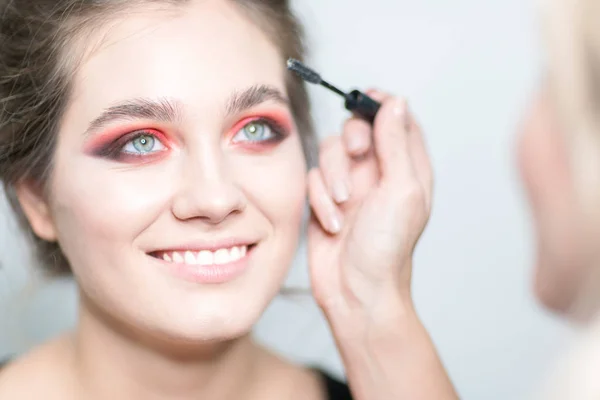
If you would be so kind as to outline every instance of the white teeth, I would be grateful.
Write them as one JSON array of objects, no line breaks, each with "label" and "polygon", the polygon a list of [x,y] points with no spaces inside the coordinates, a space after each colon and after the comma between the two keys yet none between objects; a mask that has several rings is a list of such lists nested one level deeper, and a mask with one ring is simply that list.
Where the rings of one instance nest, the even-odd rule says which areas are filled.
[{"label": "white teeth", "polygon": [[236,261],[240,259],[241,257],[240,247],[233,247],[230,251],[230,257],[231,261]]},{"label": "white teeth", "polygon": [[214,260],[213,254],[211,251],[203,250],[205,251],[200,251],[198,254],[198,264],[203,265],[212,265],[213,263],[213,258]]},{"label": "white teeth", "polygon": [[184,259],[179,252],[173,252],[172,258],[174,263],[184,263]]},{"label": "white teeth", "polygon": [[217,250],[214,256],[214,263],[218,265],[226,264],[226,263],[230,262],[229,251],[226,249],[221,249]]},{"label": "white teeth", "polygon": [[185,254],[185,262],[186,264],[195,265],[197,264],[197,261],[195,255],[190,251],[186,251]]},{"label": "white teeth", "polygon": [[221,265],[237,261],[240,259],[245,257],[247,253],[247,246],[237,246],[230,249],[220,249],[215,252],[205,250],[197,252],[187,251],[185,253],[177,252],[163,253],[162,257],[165,261],[180,264],[184,263],[190,265],[201,265],[206,266],[215,264],[217,265]]}]

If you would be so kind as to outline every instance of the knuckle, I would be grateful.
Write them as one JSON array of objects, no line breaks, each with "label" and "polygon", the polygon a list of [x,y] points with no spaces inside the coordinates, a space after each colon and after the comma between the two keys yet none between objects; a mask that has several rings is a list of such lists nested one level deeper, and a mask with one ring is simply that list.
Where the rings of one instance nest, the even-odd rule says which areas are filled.
[{"label": "knuckle", "polygon": [[418,182],[412,182],[406,186],[402,192],[402,202],[405,207],[408,207],[408,209],[415,210],[421,207],[425,204],[425,194],[421,186]]}]

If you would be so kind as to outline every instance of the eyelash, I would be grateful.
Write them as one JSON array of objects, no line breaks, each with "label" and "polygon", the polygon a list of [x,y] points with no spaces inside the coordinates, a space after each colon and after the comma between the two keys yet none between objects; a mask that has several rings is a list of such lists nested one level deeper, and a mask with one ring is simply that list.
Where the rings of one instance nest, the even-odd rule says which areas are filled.
[{"label": "eyelash", "polygon": [[[165,143],[165,138],[161,135],[150,130],[137,130],[119,137],[100,149],[96,154],[99,156],[114,159],[118,159],[125,156],[134,157],[148,157],[148,155],[122,151],[126,145],[132,142],[136,139],[142,136],[150,136],[164,145],[162,146],[168,147]],[[150,154],[159,153],[166,150],[161,150]]]},{"label": "eyelash", "polygon": [[[126,157],[147,158],[167,150],[161,150],[145,154],[129,152],[123,152],[125,146],[141,136],[150,136],[157,140],[165,147],[169,149],[165,138],[161,135],[150,130],[137,130],[124,135],[111,142],[99,150],[96,155],[112,159],[117,159]],[[287,129],[279,123],[271,119],[262,117],[251,119],[235,131],[235,136],[250,124],[262,124],[267,126],[270,130],[273,137],[269,139],[252,141],[251,139],[240,143],[247,143],[252,146],[261,146],[275,144],[282,141],[288,134]]]}]

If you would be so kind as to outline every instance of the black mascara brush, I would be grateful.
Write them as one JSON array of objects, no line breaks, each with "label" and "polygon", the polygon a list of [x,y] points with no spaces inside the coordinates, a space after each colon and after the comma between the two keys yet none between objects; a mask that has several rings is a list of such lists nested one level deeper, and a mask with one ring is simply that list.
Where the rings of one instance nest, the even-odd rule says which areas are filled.
[{"label": "black mascara brush", "polygon": [[345,108],[360,117],[366,120],[372,124],[378,111],[382,105],[365,94],[358,90],[354,90],[348,93],[346,93],[322,79],[318,73],[306,66],[298,60],[290,58],[287,62],[288,69],[296,73],[301,78],[307,82],[323,86],[328,89],[341,96],[345,99]]}]

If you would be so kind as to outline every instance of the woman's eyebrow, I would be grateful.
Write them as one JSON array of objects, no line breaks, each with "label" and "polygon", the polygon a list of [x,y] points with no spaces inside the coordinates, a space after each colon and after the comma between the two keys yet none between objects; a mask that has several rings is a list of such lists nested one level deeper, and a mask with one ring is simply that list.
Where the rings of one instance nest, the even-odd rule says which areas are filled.
[{"label": "woman's eyebrow", "polygon": [[232,94],[227,103],[226,110],[227,115],[235,115],[243,112],[246,110],[259,105],[263,103],[271,101],[285,106],[289,106],[289,100],[280,90],[275,87],[266,85],[257,85]]},{"label": "woman's eyebrow", "polygon": [[[90,123],[85,133],[86,136],[101,129],[112,122],[117,121],[143,119],[173,123],[181,120],[183,107],[181,103],[172,99],[164,98],[160,99],[142,98],[134,98],[109,107]],[[225,111],[228,116],[241,113],[251,108],[267,102],[273,102],[285,106],[289,106],[289,99],[277,87],[266,85],[255,85],[243,90],[233,92],[227,101],[225,107]]]},{"label": "woman's eyebrow", "polygon": [[175,122],[179,120],[182,113],[181,105],[176,101],[169,99],[133,98],[111,106],[106,109],[96,118],[90,123],[84,135],[88,136],[94,132],[100,130],[107,125],[115,121],[127,121],[141,119],[147,119],[164,122]]}]

